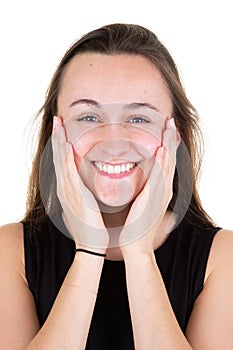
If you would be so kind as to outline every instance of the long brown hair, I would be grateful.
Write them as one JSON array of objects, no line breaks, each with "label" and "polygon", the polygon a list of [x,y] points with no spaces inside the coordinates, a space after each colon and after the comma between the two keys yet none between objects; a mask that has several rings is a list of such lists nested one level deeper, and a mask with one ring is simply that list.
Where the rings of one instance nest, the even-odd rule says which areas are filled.
[{"label": "long brown hair", "polygon": [[56,180],[52,156],[51,137],[53,116],[57,114],[57,101],[64,72],[71,59],[78,54],[86,52],[100,53],[109,55],[114,54],[140,55],[150,60],[160,71],[169,89],[173,104],[173,115],[181,136],[182,142],[177,151],[177,166],[173,183],[173,197],[168,208],[176,211],[178,215],[182,212],[186,219],[196,225],[202,224],[208,227],[213,226],[213,222],[202,207],[197,188],[198,176],[201,164],[203,139],[198,124],[198,114],[188,99],[182,86],[176,66],[169,52],[151,31],[139,25],[125,24],[111,24],[90,32],[74,43],[65,54],[55,72],[48,89],[45,102],[38,114],[42,119],[38,140],[38,145],[34,160],[28,188],[27,209],[24,219],[34,222],[42,220],[47,216],[62,211],[56,192]]}]

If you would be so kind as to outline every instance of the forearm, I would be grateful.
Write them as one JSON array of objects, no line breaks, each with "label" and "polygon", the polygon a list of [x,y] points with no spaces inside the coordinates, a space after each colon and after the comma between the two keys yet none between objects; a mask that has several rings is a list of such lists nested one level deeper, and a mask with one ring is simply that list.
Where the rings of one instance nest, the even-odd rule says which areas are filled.
[{"label": "forearm", "polygon": [[60,350],[85,349],[88,334],[92,317],[97,295],[101,273],[104,261],[103,257],[96,256],[83,253],[78,253],[75,257],[74,261],[65,279],[49,315],[44,325],[35,338],[31,341],[26,350]]},{"label": "forearm", "polygon": [[126,274],[128,295],[133,329],[135,345],[136,350],[152,349],[190,350],[191,347],[180,328],[173,311],[160,273],[154,255],[139,254],[135,255],[132,254],[125,258]]}]

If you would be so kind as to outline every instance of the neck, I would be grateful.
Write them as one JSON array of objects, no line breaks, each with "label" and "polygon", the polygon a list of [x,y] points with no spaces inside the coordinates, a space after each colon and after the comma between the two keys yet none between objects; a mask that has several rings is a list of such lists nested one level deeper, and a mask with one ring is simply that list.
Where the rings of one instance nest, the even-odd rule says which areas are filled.
[{"label": "neck", "polygon": [[126,219],[132,204],[131,203],[125,206],[119,207],[110,207],[99,203],[99,205],[104,223],[107,229],[111,229],[112,228],[121,230],[121,229],[124,225]]},{"label": "neck", "polygon": [[[124,224],[130,209],[131,205],[128,206],[120,209],[120,210],[110,213],[105,211],[104,213],[102,212],[103,219],[106,227],[108,229],[110,241],[109,247],[107,250],[107,260],[123,260],[123,256],[120,249],[118,245],[120,232]],[[164,216],[156,233],[157,237],[157,242],[159,239],[160,243],[159,246],[165,242],[169,235],[176,225],[177,218],[175,214],[167,211]]]},{"label": "neck", "polygon": [[99,203],[99,205],[104,223],[106,228],[107,228],[109,235],[109,247],[107,250],[107,259],[110,260],[123,260],[123,257],[120,249],[118,245],[119,240],[119,236],[124,225],[130,209],[131,208],[131,204],[125,205],[127,206],[117,207],[109,207],[103,204],[104,203]]}]

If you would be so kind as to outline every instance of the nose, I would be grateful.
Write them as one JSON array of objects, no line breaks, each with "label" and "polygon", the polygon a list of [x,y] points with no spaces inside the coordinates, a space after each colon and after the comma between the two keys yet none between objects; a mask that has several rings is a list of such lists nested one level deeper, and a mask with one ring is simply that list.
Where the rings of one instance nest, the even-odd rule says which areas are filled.
[{"label": "nose", "polygon": [[105,126],[105,128],[104,137],[100,145],[100,149],[106,153],[107,153],[112,157],[116,158],[118,157],[122,157],[128,153],[130,148],[130,138],[123,125],[119,123],[112,123]]}]

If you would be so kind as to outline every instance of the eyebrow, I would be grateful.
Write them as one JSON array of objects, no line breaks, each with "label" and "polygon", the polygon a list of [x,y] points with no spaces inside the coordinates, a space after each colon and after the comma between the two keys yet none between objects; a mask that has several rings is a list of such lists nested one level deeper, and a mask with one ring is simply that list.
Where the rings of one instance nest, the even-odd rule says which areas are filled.
[{"label": "eyebrow", "polygon": [[[153,105],[149,103],[148,103],[132,102],[134,103],[126,104],[124,107],[124,109],[135,109],[143,107],[147,107],[148,108],[156,111],[159,112],[158,108]],[[69,107],[72,107],[79,104],[84,104],[94,106],[99,108],[103,108],[101,107],[104,106],[97,101],[92,99],[85,99],[87,98],[83,99],[75,100],[75,101],[71,103]]]},{"label": "eyebrow", "polygon": [[69,107],[72,107],[78,104],[82,104],[91,105],[99,107],[101,107],[101,104],[94,100],[90,99],[78,99],[80,100],[75,100],[75,101],[71,103]]},{"label": "eyebrow", "polygon": [[146,107],[150,109],[155,110],[158,112],[159,112],[158,108],[153,105],[149,103],[142,103],[134,102],[132,103],[131,103],[125,106],[125,109],[135,109],[143,107]]}]

